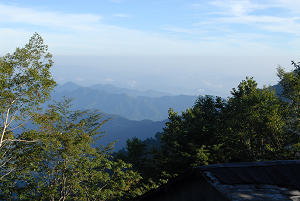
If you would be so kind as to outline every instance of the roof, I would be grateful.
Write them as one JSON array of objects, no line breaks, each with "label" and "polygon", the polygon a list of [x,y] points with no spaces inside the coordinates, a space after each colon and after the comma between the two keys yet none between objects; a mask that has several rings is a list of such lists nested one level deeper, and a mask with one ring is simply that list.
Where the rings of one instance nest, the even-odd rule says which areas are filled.
[{"label": "roof", "polygon": [[235,163],[220,164],[198,167],[196,168],[197,172],[201,173],[207,180],[231,200],[250,200],[254,201],[259,200],[300,200],[300,160],[286,160],[284,161],[273,161],[257,162]]},{"label": "roof", "polygon": [[250,200],[254,201],[259,200],[300,200],[300,160],[283,160],[279,161],[250,162],[234,163],[227,163],[195,167],[190,171],[171,179],[167,183],[156,189],[151,190],[145,194],[140,197],[142,197],[161,191],[165,187],[176,183],[180,183],[181,180],[193,174],[201,174],[206,180],[223,194],[230,200],[238,201],[239,200]]},{"label": "roof", "polygon": [[262,184],[275,185],[281,187],[285,187],[291,189],[300,190],[300,160],[285,160],[283,161],[273,161],[257,162],[235,163],[219,164],[206,166],[196,167],[197,171],[204,172],[209,172],[217,177],[219,181],[230,185],[237,184]]}]

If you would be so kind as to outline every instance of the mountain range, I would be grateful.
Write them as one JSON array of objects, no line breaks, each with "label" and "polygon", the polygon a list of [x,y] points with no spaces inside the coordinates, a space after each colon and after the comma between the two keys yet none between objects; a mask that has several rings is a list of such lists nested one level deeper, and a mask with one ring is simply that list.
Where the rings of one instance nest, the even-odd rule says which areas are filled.
[{"label": "mountain range", "polygon": [[112,118],[101,126],[101,131],[107,131],[105,136],[99,139],[94,146],[108,145],[111,142],[117,141],[114,146],[115,150],[119,150],[126,146],[126,140],[135,137],[142,140],[152,137],[158,132],[162,132],[165,124],[168,120],[159,121],[145,120],[138,121],[132,120],[127,119],[119,115],[113,115],[107,114],[104,118]]},{"label": "mountain range", "polygon": [[[152,137],[158,132],[162,132],[168,117],[168,109],[171,108],[178,112],[184,111],[188,108],[193,106],[198,96],[180,95],[174,95],[153,90],[141,91],[117,87],[107,84],[106,85],[96,84],[88,87],[84,87],[72,82],[68,82],[62,85],[58,85],[51,94],[52,100],[59,101],[65,96],[69,98],[73,98],[71,110],[97,109],[105,115],[104,119],[110,118],[111,119],[101,126],[101,131],[106,132],[104,136],[98,140],[94,146],[107,145],[112,142],[116,142],[114,146],[116,151],[117,151],[126,146],[126,140],[136,137],[142,140]],[[25,127],[33,129],[33,125],[29,124]],[[49,101],[43,105],[46,109],[46,105],[52,101]],[[21,132],[20,130],[16,130],[16,133]]]},{"label": "mountain range", "polygon": [[[99,84],[88,87],[83,87],[72,82],[68,82],[62,85],[58,85],[55,90],[51,95],[52,99],[58,101],[64,96],[71,98],[75,98],[72,102],[73,106],[70,108],[73,110],[94,109],[98,109],[105,115],[104,119],[111,118],[110,120],[101,127],[101,131],[106,132],[104,136],[98,140],[94,146],[108,145],[111,142],[116,141],[114,148],[117,151],[126,146],[126,140],[136,137],[142,140],[152,137],[158,132],[162,132],[168,117],[168,109],[171,108],[178,112],[184,111],[188,108],[193,106],[198,96],[178,95],[177,96],[170,94],[152,90],[144,91],[132,90],[124,88],[119,88],[112,85],[103,85]],[[271,87],[275,89],[278,94],[282,90],[280,85],[275,85]],[[28,127],[33,127],[29,125]]]},{"label": "mountain range", "polygon": [[[153,90],[149,90],[143,91],[135,90],[124,88],[117,87],[113,85],[108,84],[102,85],[104,84],[95,84],[85,88],[98,90],[107,92],[113,94],[120,94],[124,93],[128,95],[129,96],[138,97],[138,96],[157,97],[168,96],[172,96],[172,94],[170,93],[161,92]],[[82,87],[82,86],[72,82],[68,82],[62,85],[58,85],[55,89],[56,92],[61,92],[68,91],[70,92]]]},{"label": "mountain range", "polygon": [[[115,115],[102,113],[104,116],[100,121],[110,119],[100,127],[100,132],[104,132],[104,136],[98,140],[91,146],[97,147],[101,147],[101,145],[106,146],[112,142],[116,142],[114,146],[116,152],[126,146],[126,140],[131,138],[136,137],[142,140],[153,137],[157,132],[162,132],[164,127],[167,120],[160,121],[144,120],[138,121],[134,120],[130,120],[126,118],[119,115]],[[34,130],[37,127],[29,122],[25,126],[26,129]],[[23,129],[17,128],[12,131],[17,135],[23,132]],[[11,126],[13,127],[17,125],[17,124]]]},{"label": "mountain range", "polygon": [[132,90],[124,88],[118,88],[111,85],[93,85],[89,87],[83,87],[71,82],[69,82],[63,85],[58,85],[55,90],[51,95],[52,99],[57,101],[61,100],[63,96],[70,98],[76,98],[72,101],[72,105],[71,109],[75,110],[88,109],[98,109],[102,112],[120,115],[131,120],[141,120],[148,119],[154,121],[161,121],[168,118],[168,112],[169,108],[173,108],[177,112],[185,111],[188,108],[193,106],[198,96],[180,95],[176,95],[176,96],[152,90],[142,92],[137,90]]}]

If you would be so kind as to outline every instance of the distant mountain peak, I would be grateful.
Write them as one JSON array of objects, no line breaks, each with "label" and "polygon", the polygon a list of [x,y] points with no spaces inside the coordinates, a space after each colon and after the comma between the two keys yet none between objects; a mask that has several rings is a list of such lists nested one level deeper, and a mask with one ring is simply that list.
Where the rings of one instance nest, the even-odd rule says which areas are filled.
[{"label": "distant mountain peak", "polygon": [[69,91],[71,92],[79,88],[79,87],[83,87],[82,86],[75,83],[71,81],[69,81],[61,85],[59,84],[57,87],[56,86],[54,90],[57,92]]},{"label": "distant mountain peak", "polygon": [[104,91],[105,91],[112,94],[122,94],[124,93],[128,95],[129,96],[136,97],[141,96],[154,97],[171,96],[172,94],[153,90],[149,89],[151,90],[141,91],[132,89],[116,87],[116,86],[109,84],[104,84],[106,85],[100,84],[94,84],[87,88],[94,89]]}]

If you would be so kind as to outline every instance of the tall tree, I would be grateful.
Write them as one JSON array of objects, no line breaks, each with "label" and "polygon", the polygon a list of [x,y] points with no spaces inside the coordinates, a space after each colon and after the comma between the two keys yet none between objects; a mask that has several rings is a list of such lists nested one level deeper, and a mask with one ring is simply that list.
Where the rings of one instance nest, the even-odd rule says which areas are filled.
[{"label": "tall tree", "polygon": [[[156,182],[161,178],[165,179],[184,172],[192,167],[224,162],[256,161],[267,160],[294,159],[297,154],[295,147],[300,151],[299,136],[296,132],[292,132],[286,127],[287,123],[286,118],[289,116],[287,104],[276,95],[274,90],[266,87],[259,89],[254,79],[246,77],[231,93],[233,95],[226,100],[219,97],[207,96],[198,98],[194,106],[179,114],[170,109],[169,112],[169,121],[167,122],[161,137],[160,148],[150,151],[146,151],[146,143],[135,138],[128,141],[126,149],[130,159],[138,171],[142,171],[147,170],[147,178],[154,178]],[[295,95],[298,93],[294,91]]]},{"label": "tall tree", "polygon": [[[50,92],[56,84],[51,75],[49,69],[53,65],[52,56],[48,51],[47,45],[43,45],[43,39],[39,34],[35,33],[31,38],[24,48],[16,48],[16,51],[12,54],[8,54],[0,58],[0,117],[2,121],[0,124],[0,155],[1,167],[0,180],[15,169],[12,165],[11,158],[6,157],[6,153],[8,153],[12,147],[12,143],[16,141],[20,142],[25,140],[20,138],[14,138],[18,135],[13,134],[13,130],[24,125],[24,123],[34,117],[36,112],[40,110],[40,104],[50,98]],[[26,141],[34,141],[34,139],[29,139]]]},{"label": "tall tree", "polygon": [[[157,140],[147,138],[147,139],[143,141],[135,137],[126,141],[126,147],[122,150],[118,152],[116,157],[123,160],[128,163],[132,164],[132,170],[137,171],[140,173],[143,179],[141,181],[141,186],[148,188],[152,188],[155,183],[159,184],[164,182],[161,178],[161,169],[159,168],[160,164],[160,160],[157,160],[158,152],[159,154],[158,148],[153,147],[152,145],[156,146],[159,145],[159,140],[161,133],[157,132],[155,136]],[[145,144],[152,140],[152,144]]]},{"label": "tall tree", "polygon": [[[171,109],[169,111],[169,122],[166,123],[166,128],[164,128],[164,132],[161,138],[162,145],[161,152],[163,168],[169,176],[183,172],[192,167],[214,163],[223,162],[222,154],[220,153],[222,141],[221,142],[219,136],[221,122],[222,110],[226,101],[219,97],[206,96],[204,97],[200,96],[193,107],[187,110],[180,115]],[[218,152],[219,154],[213,154]]]},{"label": "tall tree", "polygon": [[275,93],[275,91],[265,87],[262,89],[257,89],[257,84],[253,79],[247,77],[245,81],[244,79],[238,86],[236,90],[235,87],[231,93],[233,97],[230,97],[226,108],[227,131],[228,139],[225,144],[232,150],[228,150],[231,156],[231,161],[247,161],[270,160],[277,160],[289,158],[291,153],[288,147],[295,138],[295,136],[290,135],[284,131],[284,111],[285,111],[278,97]]},{"label": "tall tree", "polygon": [[[131,186],[136,184],[141,178],[138,173],[130,170],[126,171],[131,166],[120,160],[114,161],[110,154],[113,143],[100,149],[91,147],[91,144],[103,137],[103,133],[99,129],[107,120],[100,121],[103,116],[100,112],[78,111],[73,112],[69,110],[71,100],[65,98],[64,101],[49,105],[49,109],[45,113],[35,117],[34,122],[38,127],[37,132],[32,132],[24,133],[24,138],[38,138],[39,140],[35,143],[30,143],[19,153],[17,163],[23,166],[22,170],[29,175],[25,178],[23,174],[11,179],[20,181],[14,185],[10,184],[11,189],[18,195],[14,200],[23,198],[39,200],[118,200],[127,195],[134,195],[135,191],[131,190]],[[7,197],[12,195],[3,193]],[[20,141],[16,146],[21,146]]]},{"label": "tall tree", "polygon": [[[297,62],[292,61],[292,65],[294,66],[294,70],[290,71],[291,72],[286,72],[285,69],[280,66],[277,69],[277,74],[280,79],[279,83],[282,87],[283,89],[281,94],[280,95],[287,105],[288,109],[288,114],[285,119],[286,123],[285,128],[287,133],[291,133],[291,135],[298,136],[299,136],[300,130],[300,62],[296,63]],[[296,151],[300,152],[300,142],[298,139],[298,143],[294,144],[294,147],[298,150]]]},{"label": "tall tree", "polygon": [[147,158],[148,154],[147,152],[147,148],[146,144],[139,139],[135,137],[130,140],[129,138],[126,142],[126,150],[125,154],[121,153],[117,154],[119,155],[118,157],[122,159],[131,164],[132,164],[132,169],[136,171],[138,170],[143,175],[145,175],[147,171]]}]

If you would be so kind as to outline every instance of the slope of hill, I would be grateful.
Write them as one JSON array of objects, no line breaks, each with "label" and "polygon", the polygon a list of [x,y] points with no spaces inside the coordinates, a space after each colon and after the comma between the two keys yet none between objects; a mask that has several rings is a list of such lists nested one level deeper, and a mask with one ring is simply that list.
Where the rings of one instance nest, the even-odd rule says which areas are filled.
[{"label": "slope of hill", "polygon": [[79,88],[79,87],[83,87],[75,83],[71,82],[68,82],[62,85],[58,84],[55,88],[54,90],[57,92],[69,91],[73,91]]},{"label": "slope of hill", "polygon": [[[126,146],[126,140],[135,137],[144,140],[149,137],[153,137],[157,132],[162,132],[165,124],[168,120],[158,121],[155,122],[150,120],[144,120],[140,121],[130,120],[126,118],[119,115],[114,115],[102,113],[106,115],[101,119],[104,120],[112,118],[104,124],[100,128],[102,132],[105,132],[105,136],[101,138],[92,146],[97,147],[101,147],[101,144],[105,146],[112,142],[117,141],[114,146],[116,151]],[[25,128],[31,130],[37,127],[29,123],[25,124]],[[19,128],[12,131],[17,135],[23,132],[23,130]]]},{"label": "slope of hill", "polygon": [[270,87],[270,88],[275,89],[276,94],[280,96],[282,94],[283,88],[279,83],[278,84],[271,86]]},{"label": "slope of hill", "polygon": [[[104,84],[94,84],[94,85],[85,88],[88,88],[103,91],[113,94],[120,94],[124,93],[128,95],[129,96],[136,97],[140,96],[155,97],[168,96],[172,96],[172,94],[170,93],[161,92],[153,90],[140,91],[138,90],[133,90],[125,88],[121,88],[108,84],[102,85]],[[56,92],[60,92],[67,91],[71,92],[78,89],[78,88],[83,87],[79,85],[70,81],[62,85],[58,85],[55,89]]]},{"label": "slope of hill", "polygon": [[171,108],[178,112],[184,111],[188,108],[193,106],[198,96],[185,96],[187,95],[171,96],[155,97],[155,98],[143,96],[133,97],[128,95],[124,93],[120,94],[112,94],[107,92],[88,88],[84,87],[80,87],[75,90],[71,91],[53,92],[51,96],[53,100],[61,100],[62,96],[66,96],[70,98],[77,98],[72,101],[73,105],[71,109],[75,110],[88,109],[98,109],[102,112],[113,114],[117,114],[125,117],[132,120],[138,120],[149,119],[155,121],[160,121],[168,118],[168,109]]},{"label": "slope of hill", "polygon": [[173,94],[161,92],[153,90],[142,91],[136,90],[131,90],[131,89],[115,87],[115,86],[108,84],[103,85],[101,84],[96,84],[89,87],[87,88],[94,89],[104,91],[114,94],[120,94],[124,93],[128,95],[129,96],[136,97],[140,96],[155,97],[167,96],[171,96]]},{"label": "slope of hill", "polygon": [[96,144],[95,146],[108,145],[110,142],[117,141],[115,144],[115,149],[116,151],[126,146],[126,140],[135,137],[144,140],[148,138],[152,137],[158,132],[162,132],[164,127],[167,120],[159,121],[153,122],[155,121],[148,120],[136,121],[127,119],[119,115],[107,115],[104,117],[108,118],[112,117],[112,119],[110,120],[101,127],[102,132],[103,131],[107,131],[106,135],[99,140]]}]

